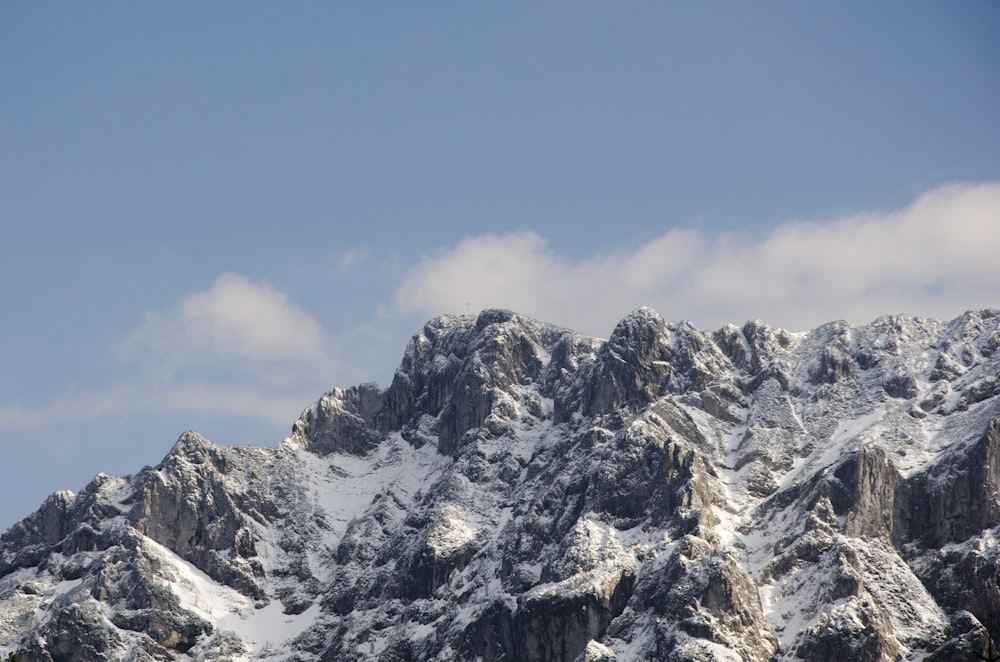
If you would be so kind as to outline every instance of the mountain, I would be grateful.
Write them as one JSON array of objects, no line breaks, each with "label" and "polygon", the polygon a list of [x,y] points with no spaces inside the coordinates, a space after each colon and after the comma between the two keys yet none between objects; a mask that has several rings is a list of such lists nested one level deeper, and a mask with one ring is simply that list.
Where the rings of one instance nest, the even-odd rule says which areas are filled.
[{"label": "mountain", "polygon": [[500,310],[431,320],[412,338],[388,389],[369,384],[327,392],[295,421],[291,435],[276,447],[219,447],[194,432],[184,433],[161,462],[124,478],[100,474],[79,493],[58,492],[0,537],[0,653],[17,652],[23,660],[397,660],[571,661],[972,660],[989,649],[988,631],[1000,606],[1000,310],[971,311],[949,322],[892,315],[862,327],[836,321],[806,333],[790,333],[756,321],[707,333],[641,308],[624,318],[605,341]]}]

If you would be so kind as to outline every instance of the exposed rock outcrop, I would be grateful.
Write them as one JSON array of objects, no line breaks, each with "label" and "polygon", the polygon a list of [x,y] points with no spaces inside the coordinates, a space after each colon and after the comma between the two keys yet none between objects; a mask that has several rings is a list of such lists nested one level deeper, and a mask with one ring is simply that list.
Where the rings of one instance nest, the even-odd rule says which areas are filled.
[{"label": "exposed rock outcrop", "polygon": [[891,315],[864,327],[837,322],[797,335],[755,321],[707,333],[641,308],[620,321],[606,342],[500,310],[431,320],[413,337],[388,389],[371,384],[332,390],[303,412],[287,440],[274,448],[220,447],[192,432],[183,434],[160,464],[123,479],[100,474],[78,494],[58,492],[0,537],[0,654],[16,651],[26,660],[551,660],[591,662],[617,660],[972,660],[987,647],[987,627],[1000,607],[1000,314],[974,310],[949,323]]}]

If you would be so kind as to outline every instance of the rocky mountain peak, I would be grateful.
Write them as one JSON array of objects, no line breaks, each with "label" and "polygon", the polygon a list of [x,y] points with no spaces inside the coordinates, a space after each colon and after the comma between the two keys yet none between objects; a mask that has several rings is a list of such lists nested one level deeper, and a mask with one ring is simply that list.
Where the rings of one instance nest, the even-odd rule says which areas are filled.
[{"label": "rocky mountain peak", "polygon": [[985,651],[988,619],[1000,609],[1000,345],[1000,313],[973,310],[948,323],[893,314],[860,327],[837,321],[805,333],[789,333],[758,320],[708,333],[645,308],[628,314],[605,341],[502,310],[432,319],[411,338],[391,384],[334,388],[302,412],[289,438],[273,448],[220,447],[194,432],[183,433],[160,464],[123,478],[100,475],[78,493],[58,492],[0,537],[0,653],[16,651],[26,660],[617,660],[964,660]]},{"label": "rocky mountain peak", "polygon": [[666,321],[654,310],[646,307],[642,307],[630,313],[619,322],[608,340],[607,347],[621,356],[634,358],[637,362],[644,359],[661,360],[665,357],[659,347],[664,344],[667,328]]}]

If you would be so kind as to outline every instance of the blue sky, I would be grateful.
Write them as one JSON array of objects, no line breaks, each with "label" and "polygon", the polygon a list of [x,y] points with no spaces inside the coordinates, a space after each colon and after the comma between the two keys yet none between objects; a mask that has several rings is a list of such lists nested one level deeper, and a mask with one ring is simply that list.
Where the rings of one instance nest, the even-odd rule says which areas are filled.
[{"label": "blue sky", "polygon": [[220,444],[275,443],[285,436],[299,412],[328,388],[372,380],[387,384],[409,335],[432,315],[501,305],[601,336],[639,304],[710,329],[755,317],[799,331],[839,317],[862,324],[885,312],[951,317],[969,307],[1000,307],[1000,5],[994,2],[689,3],[550,0],[532,3],[2,3],[0,9],[0,449],[7,471],[0,492],[0,529],[27,514],[52,490],[81,488],[97,471],[125,474],[159,461],[182,431],[193,427]]}]

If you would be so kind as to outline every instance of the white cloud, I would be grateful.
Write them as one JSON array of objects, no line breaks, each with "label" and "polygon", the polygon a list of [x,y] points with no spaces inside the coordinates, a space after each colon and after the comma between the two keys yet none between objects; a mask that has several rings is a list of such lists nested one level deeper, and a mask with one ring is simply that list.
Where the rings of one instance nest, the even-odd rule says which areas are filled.
[{"label": "white cloud", "polygon": [[40,407],[28,408],[15,404],[0,405],[0,429],[29,429],[50,425],[57,421],[59,425],[76,424],[105,417],[124,414],[173,412],[191,416],[240,416],[283,427],[289,426],[309,402],[319,395],[314,392],[289,393],[269,391],[259,385],[250,384],[240,385],[204,382],[186,382],[161,386],[142,384],[118,384],[83,393],[67,395]]},{"label": "white cloud", "polygon": [[[138,412],[176,412],[179,417],[229,415],[285,426],[325,389],[373,378],[375,369],[390,370],[402,349],[411,316],[426,317],[473,308],[504,307],[596,335],[608,335],[622,315],[644,304],[654,307],[669,319],[687,319],[706,329],[758,317],[776,325],[800,331],[837,318],[862,323],[883,314],[900,312],[948,319],[968,308],[1000,306],[1000,183],[946,186],[929,192],[903,209],[823,221],[796,221],[777,226],[766,237],[736,233],[713,235],[691,229],[674,229],[630,252],[612,249],[580,260],[561,257],[546,240],[531,232],[473,237],[418,262],[397,285],[388,315],[351,325],[334,339],[306,312],[279,290],[235,274],[222,274],[208,289],[184,296],[170,309],[152,312],[118,347],[121,364],[115,383],[80,393],[64,393],[45,404],[0,404],[0,429],[28,429]],[[349,342],[351,354],[334,351]]]},{"label": "white cloud", "polygon": [[504,307],[595,334],[606,335],[621,316],[639,305],[653,305],[667,318],[688,319],[707,329],[756,317],[792,329],[806,329],[837,318],[862,323],[882,314],[902,313],[949,318],[967,309],[1000,305],[1000,183],[949,185],[930,191],[905,208],[888,213],[870,213],[826,221],[797,221],[780,225],[764,238],[735,233],[714,236],[693,230],[674,229],[631,253],[607,253],[576,261],[561,258],[544,239],[531,232],[473,237],[421,262],[407,274],[395,295],[396,313],[430,315],[463,311],[466,300],[477,308]]},{"label": "white cloud", "polygon": [[180,431],[195,417],[239,417],[286,429],[306,406],[330,388],[373,379],[372,365],[387,360],[386,345],[401,355],[404,342],[377,324],[361,321],[343,332],[355,347],[349,357],[337,351],[342,343],[324,331],[318,321],[274,287],[255,283],[238,274],[223,274],[206,290],[186,295],[167,310],[148,312],[138,329],[126,335],[114,349],[119,362],[114,383],[94,384],[88,390],[64,392],[43,403],[0,403],[0,429],[30,430],[58,423],[82,423],[107,417],[139,413],[178,414]]},{"label": "white cloud", "polygon": [[168,312],[148,312],[141,328],[126,338],[120,349],[124,358],[140,358],[146,363],[171,371],[183,365],[227,362],[262,362],[323,358],[326,341],[320,325],[313,317],[290,301],[285,294],[267,285],[257,285],[239,274],[220,275],[208,290],[188,295]]},{"label": "white cloud", "polygon": [[339,268],[342,273],[347,273],[368,262],[371,257],[371,251],[366,248],[354,248],[346,251],[339,256]]},{"label": "white cloud", "polygon": [[47,403],[28,407],[13,403],[0,405],[0,429],[32,429],[53,423],[80,423],[108,416],[141,413],[174,413],[184,416],[233,416],[250,418],[268,425],[289,425],[303,408],[329,386],[327,380],[334,376],[333,342],[313,317],[290,301],[284,293],[268,285],[255,284],[240,274],[221,274],[207,290],[187,295],[167,311],[148,312],[141,326],[124,338],[115,349],[125,371],[140,370],[109,385],[96,384],[86,392],[64,393]]}]

